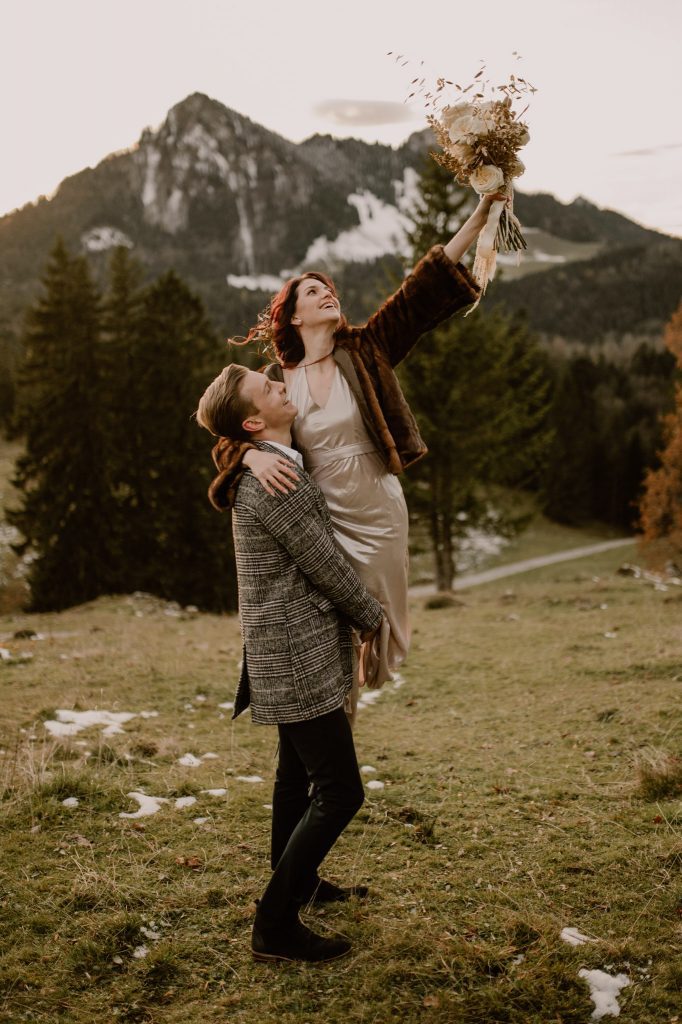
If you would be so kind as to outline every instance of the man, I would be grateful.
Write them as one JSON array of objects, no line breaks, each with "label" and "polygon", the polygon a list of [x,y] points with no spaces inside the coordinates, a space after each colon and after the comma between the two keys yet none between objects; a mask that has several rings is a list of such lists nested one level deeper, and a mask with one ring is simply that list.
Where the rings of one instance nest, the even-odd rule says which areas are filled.
[{"label": "man", "polygon": [[252,935],[252,953],[257,960],[296,960],[319,962],[339,958],[351,949],[344,938],[322,938],[302,924],[297,913],[303,903],[346,899],[354,891],[363,896],[367,891],[342,889],[318,877],[318,866],[362,804],[365,796],[346,710],[353,676],[352,626],[360,630],[364,640],[381,626],[382,610],[334,544],[330,517],[322,492],[304,471],[299,453],[291,448],[291,425],[298,410],[287,398],[285,385],[234,363],[223,370],[201,397],[196,420],[215,435],[249,439],[260,448],[284,455],[297,466],[298,480],[295,490],[269,494],[247,470],[238,485],[232,516],[244,657],[233,717],[237,717],[250,703],[253,722],[278,725],[280,746],[273,800],[271,855],[273,874],[258,904]]}]

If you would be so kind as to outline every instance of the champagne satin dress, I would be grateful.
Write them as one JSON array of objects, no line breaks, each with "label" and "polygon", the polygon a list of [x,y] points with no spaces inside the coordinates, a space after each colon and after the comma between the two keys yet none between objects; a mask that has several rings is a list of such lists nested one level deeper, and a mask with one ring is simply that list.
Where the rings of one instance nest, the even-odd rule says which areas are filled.
[{"label": "champagne satin dress", "polygon": [[[328,504],[337,543],[369,591],[384,606],[385,618],[380,633],[371,644],[364,644],[359,652],[359,677],[369,687],[380,687],[405,658],[410,640],[408,612],[408,513],[401,486],[396,476],[388,472],[367,431],[356,401],[345,378],[337,366],[328,401],[322,409],[310,396],[305,367],[299,366],[294,370],[287,391],[299,410],[291,433],[303,457],[305,468],[321,488]],[[354,687],[350,712],[354,713],[358,687]]]}]

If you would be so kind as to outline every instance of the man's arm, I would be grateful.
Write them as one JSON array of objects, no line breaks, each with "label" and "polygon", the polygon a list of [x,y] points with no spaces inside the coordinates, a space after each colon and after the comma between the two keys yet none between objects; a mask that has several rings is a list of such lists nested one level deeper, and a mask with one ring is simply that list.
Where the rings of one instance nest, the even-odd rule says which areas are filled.
[{"label": "man's arm", "polygon": [[[341,613],[362,631],[375,630],[381,622],[382,610],[380,603],[370,595],[354,570],[337,548],[324,525],[317,508],[310,480],[303,474],[296,490],[273,496],[268,494],[254,481],[255,488],[249,490],[249,506],[269,533],[283,546],[314,587],[327,597]],[[241,487],[248,486],[248,481],[244,480]]]}]

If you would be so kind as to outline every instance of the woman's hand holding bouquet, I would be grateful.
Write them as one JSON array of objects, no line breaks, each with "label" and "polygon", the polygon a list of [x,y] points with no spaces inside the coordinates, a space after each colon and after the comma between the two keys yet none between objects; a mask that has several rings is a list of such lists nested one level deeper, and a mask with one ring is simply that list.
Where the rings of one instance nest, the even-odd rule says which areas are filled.
[{"label": "woman's hand holding bouquet", "polygon": [[[465,88],[444,78],[438,78],[434,91],[426,91],[426,78],[415,78],[412,83],[414,90],[407,99],[422,93],[427,109],[433,111],[426,116],[441,147],[441,152],[431,154],[435,160],[451,171],[460,184],[468,184],[484,199],[479,208],[486,217],[478,238],[473,274],[484,293],[488,283],[494,277],[497,251],[518,252],[527,247],[520,225],[513,212],[513,181],[523,173],[525,168],[518,154],[530,139],[527,125],[520,119],[527,107],[518,115],[514,110],[514,102],[537,90],[524,79],[511,75],[508,83],[490,88],[493,99],[486,100],[486,90],[490,83],[482,78],[486,67],[482,67],[476,75],[473,83]],[[458,91],[458,102],[442,105],[448,86]],[[475,89],[470,100],[462,98]],[[401,55],[398,60],[405,62]]]}]

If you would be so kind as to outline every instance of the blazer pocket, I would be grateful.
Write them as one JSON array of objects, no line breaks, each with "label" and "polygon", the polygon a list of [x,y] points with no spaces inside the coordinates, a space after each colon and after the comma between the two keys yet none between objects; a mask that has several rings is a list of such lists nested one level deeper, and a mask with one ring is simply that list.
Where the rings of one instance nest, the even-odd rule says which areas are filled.
[{"label": "blazer pocket", "polygon": [[326,612],[333,611],[335,608],[333,602],[317,590],[312,590],[309,595],[311,602],[322,612]]}]

